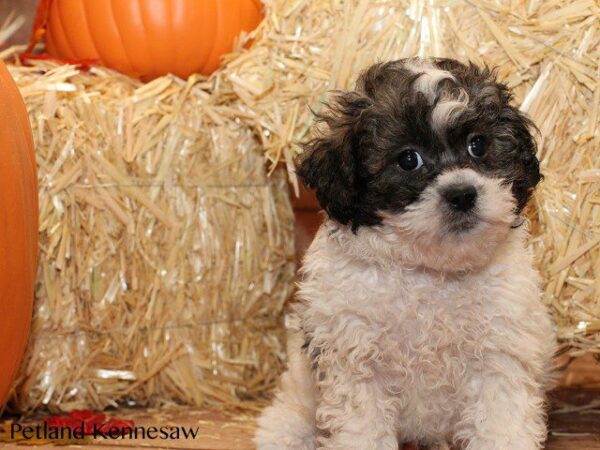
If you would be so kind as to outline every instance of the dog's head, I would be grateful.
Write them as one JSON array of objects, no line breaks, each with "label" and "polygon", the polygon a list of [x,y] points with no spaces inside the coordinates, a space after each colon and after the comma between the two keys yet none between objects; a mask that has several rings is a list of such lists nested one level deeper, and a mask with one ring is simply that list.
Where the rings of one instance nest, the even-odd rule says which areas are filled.
[{"label": "dog's head", "polygon": [[506,86],[497,82],[492,71],[446,59],[424,59],[412,58],[371,66],[359,79],[355,91],[337,93],[317,117],[324,125],[317,136],[305,144],[298,172],[307,186],[314,189],[321,205],[331,219],[349,227],[359,235],[362,227],[397,236],[397,244],[415,264],[443,271],[465,270],[483,264],[505,238],[541,178],[534,140],[530,132],[532,122],[510,104],[511,95]]}]

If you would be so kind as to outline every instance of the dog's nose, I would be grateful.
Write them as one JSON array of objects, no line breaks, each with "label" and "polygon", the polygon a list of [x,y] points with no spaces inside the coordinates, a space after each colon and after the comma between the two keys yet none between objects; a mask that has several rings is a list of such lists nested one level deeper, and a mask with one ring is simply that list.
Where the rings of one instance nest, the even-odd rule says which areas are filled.
[{"label": "dog's nose", "polygon": [[477,197],[477,189],[471,185],[457,185],[446,188],[441,194],[444,198],[453,209],[464,212],[470,211],[475,205]]}]

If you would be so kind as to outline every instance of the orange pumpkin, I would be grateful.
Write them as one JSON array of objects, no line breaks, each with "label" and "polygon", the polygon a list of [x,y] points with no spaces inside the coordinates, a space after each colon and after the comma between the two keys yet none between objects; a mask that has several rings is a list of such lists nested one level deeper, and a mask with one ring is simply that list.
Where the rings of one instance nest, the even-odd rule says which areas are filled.
[{"label": "orange pumpkin", "polygon": [[4,404],[26,348],[31,321],[36,267],[38,222],[37,179],[32,134],[26,109],[22,98],[4,63],[0,62],[0,342],[2,346],[0,353],[0,410]]},{"label": "orange pumpkin", "polygon": [[49,56],[70,60],[95,60],[106,66],[136,77],[153,78],[170,73],[186,78],[193,73],[209,74],[219,67],[221,56],[232,51],[235,39],[244,31],[252,31],[260,23],[262,6],[260,0],[42,0],[38,12],[38,29],[34,31],[34,38],[39,38],[44,30]]}]

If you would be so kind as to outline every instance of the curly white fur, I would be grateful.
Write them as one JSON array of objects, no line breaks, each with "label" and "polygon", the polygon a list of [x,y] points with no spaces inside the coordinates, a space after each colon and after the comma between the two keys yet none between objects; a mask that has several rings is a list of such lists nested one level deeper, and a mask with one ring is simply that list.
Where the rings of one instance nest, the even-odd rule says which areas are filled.
[{"label": "curly white fur", "polygon": [[[523,227],[512,229],[514,203],[508,187],[464,168],[441,175],[407,211],[396,216],[386,215],[382,226],[359,228],[356,235],[347,227],[326,220],[306,255],[298,302],[294,307],[290,332],[290,363],[274,403],[260,418],[256,440],[259,450],[292,450],[333,449],[382,450],[399,448],[399,442],[408,441],[443,449],[448,444],[467,450],[539,450],[546,436],[544,401],[555,340],[551,319],[540,299],[539,277],[532,267],[532,255],[526,248],[527,234]],[[460,234],[446,232],[439,195],[440,187],[465,180],[479,187],[478,213],[482,220],[471,230]]]}]

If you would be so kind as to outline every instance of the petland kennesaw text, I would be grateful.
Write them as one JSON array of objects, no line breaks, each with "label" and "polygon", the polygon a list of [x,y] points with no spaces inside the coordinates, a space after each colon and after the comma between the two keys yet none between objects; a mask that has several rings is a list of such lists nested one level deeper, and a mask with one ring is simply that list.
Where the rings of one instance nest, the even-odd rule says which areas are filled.
[{"label": "petland kennesaw text", "polygon": [[135,426],[115,427],[108,429],[103,429],[101,424],[94,425],[92,430],[86,433],[85,424],[82,422],[80,426],[70,427],[62,427],[50,426],[46,423],[31,425],[24,425],[16,423],[12,423],[10,427],[10,439],[15,439],[16,435],[27,440],[31,439],[56,440],[81,440],[86,437],[90,437],[94,439],[109,439],[113,440],[122,439],[176,440],[185,439],[195,439],[199,433],[199,428],[168,426],[157,427],[155,426]]}]

